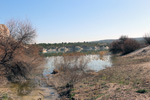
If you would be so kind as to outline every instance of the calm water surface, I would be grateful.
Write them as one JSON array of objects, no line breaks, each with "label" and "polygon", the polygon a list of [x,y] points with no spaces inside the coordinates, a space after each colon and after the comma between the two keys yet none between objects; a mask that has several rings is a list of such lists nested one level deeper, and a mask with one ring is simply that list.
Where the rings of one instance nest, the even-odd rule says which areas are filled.
[{"label": "calm water surface", "polygon": [[[84,59],[86,62],[87,60],[87,68],[91,70],[98,71],[104,69],[106,67],[110,67],[112,66],[111,55],[104,55],[102,58],[100,55],[94,54],[96,55],[89,55],[81,56],[83,60]],[[53,70],[56,66],[57,68],[56,63],[59,63],[64,61],[64,58],[61,56],[56,56],[54,57],[49,57],[45,58],[47,59],[47,64],[45,65],[45,69],[43,74],[46,75],[52,73]],[[75,62],[70,62],[73,63]]]}]

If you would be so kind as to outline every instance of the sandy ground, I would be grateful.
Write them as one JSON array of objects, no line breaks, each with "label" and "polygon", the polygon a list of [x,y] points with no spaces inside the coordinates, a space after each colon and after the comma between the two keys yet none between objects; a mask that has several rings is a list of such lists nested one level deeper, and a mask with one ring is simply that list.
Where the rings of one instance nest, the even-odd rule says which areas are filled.
[{"label": "sandy ground", "polygon": [[145,55],[150,55],[150,46],[149,46],[142,48],[133,52],[129,54],[124,56],[124,57],[128,57],[141,56],[145,56],[143,55],[147,56]]}]

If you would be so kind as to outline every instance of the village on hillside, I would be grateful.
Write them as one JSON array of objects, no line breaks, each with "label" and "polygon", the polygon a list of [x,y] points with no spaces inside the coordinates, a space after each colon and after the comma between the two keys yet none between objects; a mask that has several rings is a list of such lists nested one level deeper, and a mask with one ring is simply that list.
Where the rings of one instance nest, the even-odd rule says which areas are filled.
[{"label": "village on hillside", "polygon": [[73,47],[56,47],[48,49],[45,48],[44,47],[42,52],[45,53],[61,53],[74,52],[80,52],[93,51],[100,51],[109,50],[109,47],[107,46],[100,46],[86,47],[77,46]]}]

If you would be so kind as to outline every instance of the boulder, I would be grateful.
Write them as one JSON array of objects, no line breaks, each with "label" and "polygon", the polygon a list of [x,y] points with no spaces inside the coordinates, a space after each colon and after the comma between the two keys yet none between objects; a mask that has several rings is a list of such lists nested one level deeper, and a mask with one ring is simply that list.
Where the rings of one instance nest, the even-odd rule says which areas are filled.
[{"label": "boulder", "polygon": [[3,37],[8,37],[10,34],[10,32],[7,26],[3,24],[0,24],[0,35],[5,36]]},{"label": "boulder", "polygon": [[51,74],[57,74],[59,71],[56,69],[55,68]]}]

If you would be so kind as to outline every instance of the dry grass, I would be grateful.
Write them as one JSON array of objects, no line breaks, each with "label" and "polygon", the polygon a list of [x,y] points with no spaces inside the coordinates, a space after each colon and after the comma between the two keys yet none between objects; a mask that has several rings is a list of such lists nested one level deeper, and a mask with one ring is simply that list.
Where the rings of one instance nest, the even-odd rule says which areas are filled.
[{"label": "dry grass", "polygon": [[71,94],[71,92],[75,85],[76,84],[80,82],[86,77],[87,77],[86,69],[87,67],[88,60],[86,59],[84,59],[84,57],[82,53],[71,53],[69,54],[64,54],[62,57],[61,61],[57,61],[57,58],[55,62],[56,63],[54,63],[56,67],[54,68],[59,72],[55,75],[52,76],[54,77],[50,77],[48,84],[53,85],[62,98],[68,99],[68,98],[72,99],[74,95]]},{"label": "dry grass", "polygon": [[[150,66],[149,68],[150,62],[150,56],[146,56],[142,57],[136,57],[132,58],[120,57],[115,59],[113,67],[102,70],[95,74],[96,75],[90,76],[88,77],[81,82],[75,85],[74,90],[73,88],[72,93],[75,99],[80,100],[123,100],[136,100],[134,99],[141,100],[149,100],[150,95],[149,90],[150,92]],[[136,92],[136,91],[141,90],[147,91],[145,93],[141,94]]]}]

